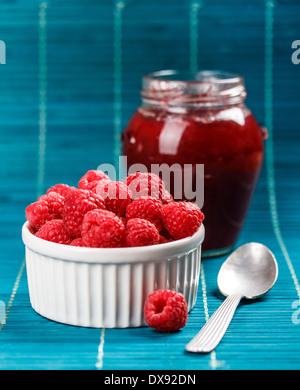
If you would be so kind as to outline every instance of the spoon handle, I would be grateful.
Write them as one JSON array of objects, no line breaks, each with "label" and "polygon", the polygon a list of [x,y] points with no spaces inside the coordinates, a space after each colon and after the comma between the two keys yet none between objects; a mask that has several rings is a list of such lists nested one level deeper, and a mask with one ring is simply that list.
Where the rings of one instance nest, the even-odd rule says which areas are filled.
[{"label": "spoon handle", "polygon": [[190,352],[200,353],[203,352],[210,352],[218,345],[227,329],[237,307],[239,303],[243,296],[235,294],[227,297],[225,300],[212,316],[211,316],[203,327],[197,335],[186,345],[185,349]]}]

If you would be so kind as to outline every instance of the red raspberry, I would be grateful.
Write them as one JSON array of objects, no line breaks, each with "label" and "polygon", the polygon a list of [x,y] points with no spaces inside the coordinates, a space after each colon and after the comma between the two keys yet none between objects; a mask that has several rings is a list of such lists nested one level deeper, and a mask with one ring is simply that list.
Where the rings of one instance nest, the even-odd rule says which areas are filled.
[{"label": "red raspberry", "polygon": [[150,196],[156,199],[162,200],[165,189],[165,185],[158,175],[151,173],[134,172],[136,173],[130,175],[126,178],[125,182],[128,186],[132,192],[133,198],[137,198],[141,196]]},{"label": "red raspberry", "polygon": [[166,238],[165,236],[161,235],[160,234],[160,239],[159,243],[161,244],[166,243],[173,241],[175,241],[171,238]]},{"label": "red raspberry", "polygon": [[123,245],[125,237],[125,227],[123,223],[120,218],[110,211],[97,209],[88,212],[84,217],[81,228],[81,232],[84,243],[89,247],[95,247],[108,248],[119,247]]},{"label": "red raspberry", "polygon": [[119,217],[123,223],[126,228],[127,220],[126,218],[121,216],[122,217]]},{"label": "red raspberry", "polygon": [[134,218],[127,221],[126,228],[126,245],[130,247],[146,246],[150,245],[154,245],[158,244],[160,240],[159,233],[157,229],[150,221],[143,219],[138,218]]},{"label": "red raspberry", "polygon": [[64,203],[64,197],[58,193],[56,192],[48,192],[48,194],[43,195],[38,198],[36,202],[44,202],[48,205],[50,213],[54,216],[54,219],[60,219],[62,218]]},{"label": "red raspberry", "polygon": [[143,196],[145,197],[140,197],[133,200],[132,203],[127,206],[126,212],[126,216],[127,220],[137,218],[145,219],[153,223],[159,231],[162,229],[162,221],[161,216],[162,204],[160,200],[153,198],[149,196]]},{"label": "red raspberry", "polygon": [[46,223],[40,228],[36,234],[36,236],[45,240],[61,244],[69,245],[71,241],[71,237],[67,231],[62,220],[51,220]]},{"label": "red raspberry", "polygon": [[162,198],[162,202],[163,204],[167,204],[173,202],[174,200],[173,196],[166,190],[163,193]]},{"label": "red raspberry", "polygon": [[146,322],[150,327],[160,332],[174,332],[184,327],[188,318],[188,314],[187,303],[182,294],[176,292],[171,290],[165,290],[161,289],[155,291],[148,296],[144,306],[144,314]]},{"label": "red raspberry", "polygon": [[72,237],[76,237],[80,236],[81,224],[86,213],[91,210],[96,209],[105,209],[104,201],[102,197],[89,190],[75,189],[68,194],[65,200],[63,215],[63,220],[68,231]]},{"label": "red raspberry", "polygon": [[63,209],[64,201],[64,197],[59,194],[55,192],[51,192],[38,198],[38,200],[27,207],[25,211],[26,218],[29,222],[32,228],[38,230],[47,222],[54,219],[58,219],[62,218]]},{"label": "red raspberry", "polygon": [[173,202],[164,206],[162,210],[162,219],[164,223],[167,230],[174,239],[180,239],[191,236],[198,230],[204,218],[204,216],[200,209],[196,204],[189,202]]},{"label": "red raspberry", "polygon": [[88,170],[85,175],[80,178],[78,185],[79,189],[83,189],[95,191],[96,188],[100,181],[104,179],[110,180],[108,176],[103,172],[99,170]]},{"label": "red raspberry", "polygon": [[165,227],[164,226],[160,232],[160,235],[164,237],[169,241],[173,241],[174,240],[173,237],[172,238],[170,234]]},{"label": "red raspberry", "polygon": [[126,208],[131,202],[132,194],[127,185],[121,182],[117,181],[110,181],[102,180],[97,186],[95,192],[100,195],[104,199],[105,205],[108,210],[113,212],[119,216],[124,216]]},{"label": "red raspberry", "polygon": [[34,228],[29,224],[28,228],[30,232],[31,232],[34,236],[37,230]]},{"label": "red raspberry", "polygon": [[68,184],[56,184],[47,190],[46,194],[48,194],[50,192],[56,192],[65,197],[69,192],[71,190],[75,189],[75,187],[67,185]]},{"label": "red raspberry", "polygon": [[47,204],[43,202],[34,202],[27,207],[25,211],[26,218],[30,225],[34,230],[38,230],[40,228],[48,221],[52,220],[53,216],[50,214],[49,209]]},{"label": "red raspberry", "polygon": [[75,246],[84,247],[86,246],[83,241],[82,237],[78,237],[78,238],[73,239],[70,244],[71,246]]}]

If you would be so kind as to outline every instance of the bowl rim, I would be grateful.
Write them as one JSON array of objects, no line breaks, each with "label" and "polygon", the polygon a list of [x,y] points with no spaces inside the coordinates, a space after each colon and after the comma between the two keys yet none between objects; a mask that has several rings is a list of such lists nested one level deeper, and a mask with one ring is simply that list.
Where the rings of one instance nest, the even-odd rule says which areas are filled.
[{"label": "bowl rim", "polygon": [[145,247],[119,248],[92,248],[72,246],[50,242],[35,236],[29,229],[29,223],[27,220],[22,227],[22,239],[25,246],[38,254],[60,260],[88,263],[101,264],[119,264],[138,263],[150,261],[159,261],[176,255],[185,254],[196,249],[203,242],[205,234],[205,229],[203,223],[193,236],[170,242],[157,245],[153,245]]}]

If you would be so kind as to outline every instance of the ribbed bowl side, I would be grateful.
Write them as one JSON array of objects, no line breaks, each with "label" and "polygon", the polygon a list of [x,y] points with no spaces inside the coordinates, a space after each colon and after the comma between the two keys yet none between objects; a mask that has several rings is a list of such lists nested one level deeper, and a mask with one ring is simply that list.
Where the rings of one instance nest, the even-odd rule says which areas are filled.
[{"label": "ribbed bowl side", "polygon": [[158,262],[150,262],[126,264],[99,264],[60,260],[39,254],[26,247],[26,265],[31,306],[40,314],[50,319],[67,324],[88,327],[122,328],[129,327],[137,327],[146,325],[143,312],[144,303],[148,295],[156,289],[172,289],[182,293],[187,301],[189,311],[195,306],[200,270],[200,245],[194,250],[188,253]]}]

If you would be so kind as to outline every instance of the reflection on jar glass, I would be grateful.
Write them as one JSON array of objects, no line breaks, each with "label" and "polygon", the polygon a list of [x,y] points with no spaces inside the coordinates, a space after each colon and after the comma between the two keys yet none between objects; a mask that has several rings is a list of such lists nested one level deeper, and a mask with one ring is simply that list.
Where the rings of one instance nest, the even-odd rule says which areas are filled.
[{"label": "reflection on jar glass", "polygon": [[[250,110],[244,104],[246,93],[243,78],[238,75],[217,71],[201,71],[194,75],[181,73],[176,71],[160,71],[143,77],[143,87],[141,92],[142,104],[133,115],[122,135],[123,155],[127,156],[128,166],[138,163],[143,164],[151,171],[151,164],[180,164],[181,168],[186,164],[191,164],[193,171],[192,182],[196,186],[196,164],[204,164],[204,204],[202,208],[205,215],[204,223],[206,232],[203,248],[204,254],[211,255],[221,254],[230,251],[237,240],[245,219],[260,171],[263,159],[264,149],[263,141],[266,136],[266,131],[260,127]],[[170,191],[174,196],[174,184],[171,178],[168,183]],[[186,199],[183,190],[180,200]]]}]

